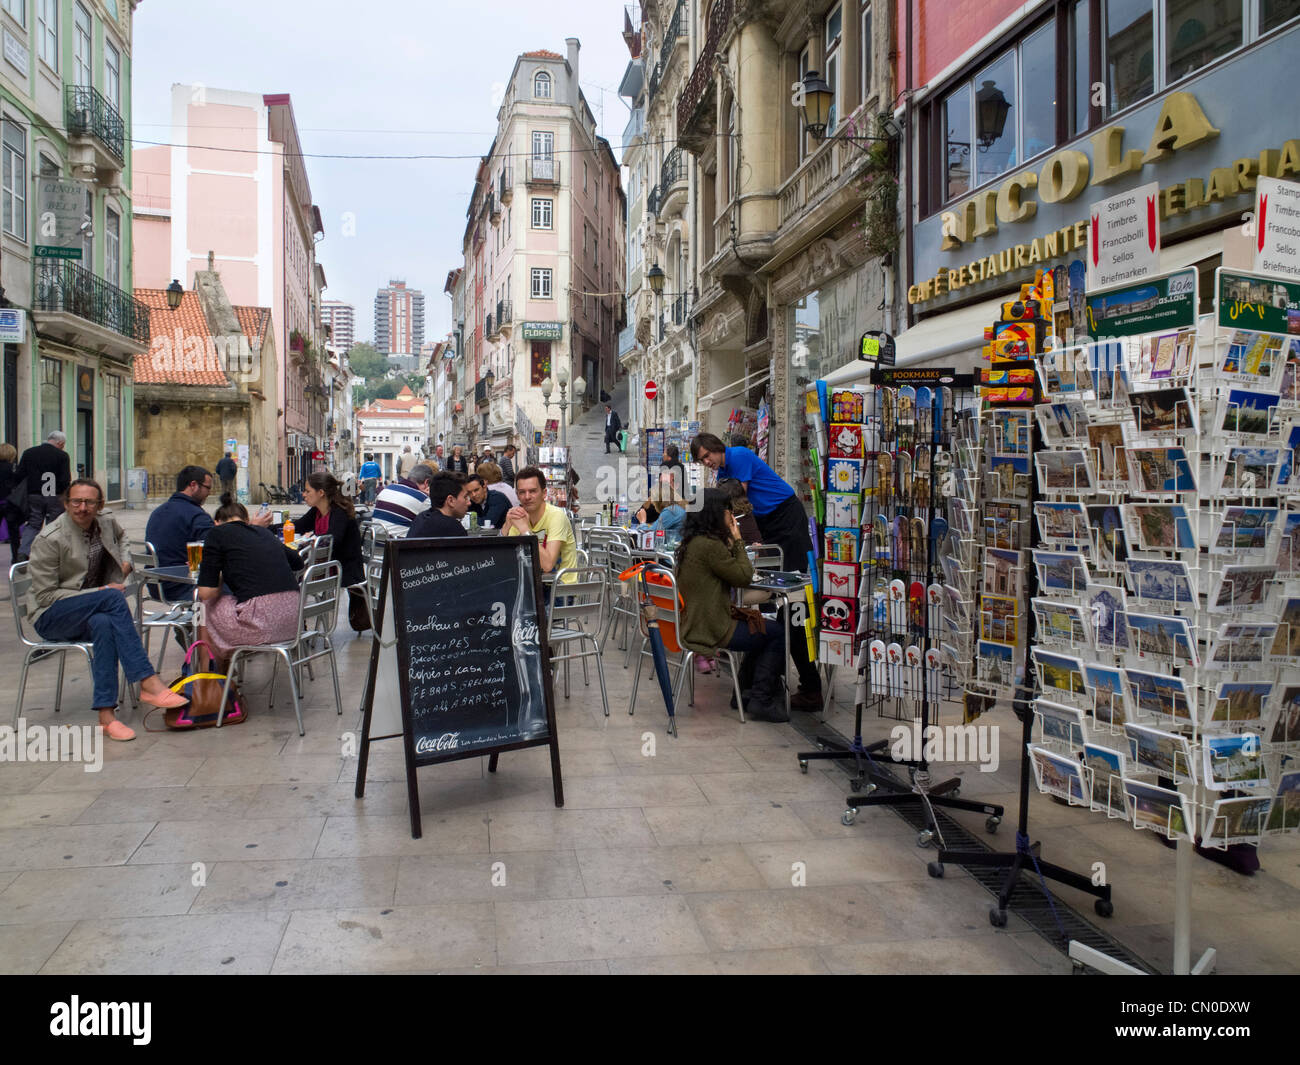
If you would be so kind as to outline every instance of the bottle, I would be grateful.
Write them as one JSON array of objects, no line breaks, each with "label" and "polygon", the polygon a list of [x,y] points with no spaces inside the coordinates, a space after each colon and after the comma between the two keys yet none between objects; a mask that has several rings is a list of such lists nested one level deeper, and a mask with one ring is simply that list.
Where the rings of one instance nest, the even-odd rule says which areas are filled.
[{"label": "bottle", "polygon": [[539,679],[541,671],[539,628],[533,592],[534,576],[530,552],[521,546],[516,548],[517,570],[517,588],[512,621],[511,641],[519,700],[516,721],[520,740],[544,734],[547,728],[545,693],[534,681],[534,672]]},{"label": "bottle", "polygon": [[293,547],[295,542],[295,527],[291,519],[286,519],[283,526],[283,541],[286,547]]}]

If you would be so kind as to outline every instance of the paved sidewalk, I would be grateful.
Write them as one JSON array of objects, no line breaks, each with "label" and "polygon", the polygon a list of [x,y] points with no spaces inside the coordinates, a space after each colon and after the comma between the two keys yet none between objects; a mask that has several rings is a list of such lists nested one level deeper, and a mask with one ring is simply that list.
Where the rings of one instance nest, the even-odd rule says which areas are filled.
[{"label": "paved sidewalk", "polygon": [[[841,824],[847,778],[827,762],[800,774],[794,753],[809,746],[792,725],[738,721],[721,677],[699,676],[694,707],[681,710],[679,738],[670,738],[656,685],[643,681],[636,716],[626,713],[632,677],[616,647],[605,652],[611,716],[602,714],[598,687],[573,671],[571,699],[556,690],[566,806],[554,808],[545,749],[503,754],[495,775],[478,759],[419,770],[425,836],[410,839],[401,750],[390,740],[372,757],[366,798],[352,796],[357,763],[346,744],[359,733],[358,702],[370,643],[337,632],[345,714],[335,716],[329,679],[319,670],[304,699],[307,736],[299,738],[285,692],[273,712],[265,707],[269,661],[249,667],[247,724],[193,734],[145,734],[137,711],[123,713],[140,738],[108,747],[102,772],[86,773],[80,765],[0,764],[0,971],[29,973],[236,972],[621,972],[1066,973],[1070,962],[1013,914],[1005,931],[988,924],[989,894],[958,867],[933,881],[913,830],[889,809],[864,810],[851,828]],[[1104,860],[1115,887],[1115,917],[1102,925],[1159,967],[1170,965],[1174,854],[1149,835],[1033,795],[1033,830],[1049,859],[1079,869]],[[1217,946],[1220,972],[1293,972],[1300,953],[1300,848],[1294,838],[1266,842],[1259,875],[1246,879],[1196,858],[1194,951]],[[998,843],[1013,843],[1018,725],[1000,714],[1002,765],[993,775],[964,765],[964,793],[997,796],[1009,809]],[[24,716],[32,724],[53,724],[54,665],[34,666]],[[89,678],[83,667],[69,666],[61,724],[89,724]],[[0,668],[14,678],[20,661],[12,637],[0,644]],[[829,723],[850,733],[851,716],[837,705]],[[144,511],[123,511],[123,524],[143,530]],[[886,735],[893,722],[872,721],[869,737]],[[1090,899],[1064,896],[1090,916]],[[969,827],[986,838],[980,816]]]}]

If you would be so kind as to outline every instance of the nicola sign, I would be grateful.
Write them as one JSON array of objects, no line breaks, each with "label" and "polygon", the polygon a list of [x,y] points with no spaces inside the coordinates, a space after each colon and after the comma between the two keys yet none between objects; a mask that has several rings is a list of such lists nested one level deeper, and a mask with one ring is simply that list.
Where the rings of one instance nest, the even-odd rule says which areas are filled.
[{"label": "nicola sign", "polygon": [[1261,177],[1256,181],[1256,248],[1255,269],[1257,273],[1287,276],[1300,280],[1300,183]]},{"label": "nicola sign", "polygon": [[1151,182],[1093,204],[1089,212],[1089,235],[1087,265],[1087,290],[1092,291],[1142,279],[1158,272],[1160,245],[1159,216],[1159,184]]}]

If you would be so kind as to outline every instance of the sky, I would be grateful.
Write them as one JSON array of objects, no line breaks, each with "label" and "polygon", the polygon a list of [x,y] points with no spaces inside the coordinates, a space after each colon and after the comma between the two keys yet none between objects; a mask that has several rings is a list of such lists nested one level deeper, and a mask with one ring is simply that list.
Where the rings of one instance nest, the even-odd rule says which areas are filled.
[{"label": "sky", "polygon": [[[324,296],[356,305],[356,340],[372,340],[375,291],[396,278],[425,293],[426,341],[439,339],[451,329],[450,299],[442,292],[446,274],[462,262],[461,243],[477,161],[491,146],[502,92],[519,53],[544,48],[565,56],[567,36],[580,39],[579,81],[601,131],[617,154],[630,109],[616,91],[630,57],[621,37],[625,5],[619,0],[482,0],[469,4],[384,0],[227,0],[220,4],[200,4],[187,0],[144,0],[135,13],[133,49],[133,140],[136,148],[170,140],[170,92],[175,83],[291,96],[314,202],[320,207],[326,231],[316,250],[329,284]],[[310,155],[433,155],[459,158],[412,160],[310,159]],[[345,214],[355,218],[355,235],[345,234]]]}]

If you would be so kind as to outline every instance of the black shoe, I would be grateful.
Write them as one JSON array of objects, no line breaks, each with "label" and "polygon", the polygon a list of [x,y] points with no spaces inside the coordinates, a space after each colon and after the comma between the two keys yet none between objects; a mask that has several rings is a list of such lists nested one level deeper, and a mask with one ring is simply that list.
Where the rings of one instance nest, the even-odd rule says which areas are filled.
[{"label": "black shoe", "polygon": [[784,723],[790,720],[783,706],[779,701],[764,702],[757,699],[751,699],[745,709],[746,719],[756,721],[778,723]]},{"label": "black shoe", "polygon": [[792,710],[807,711],[821,711],[823,702],[823,694],[820,690],[810,691],[802,690],[790,697],[790,706]]}]

